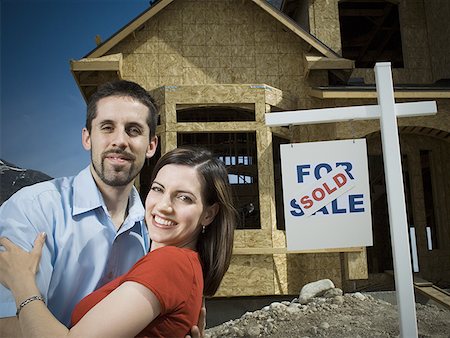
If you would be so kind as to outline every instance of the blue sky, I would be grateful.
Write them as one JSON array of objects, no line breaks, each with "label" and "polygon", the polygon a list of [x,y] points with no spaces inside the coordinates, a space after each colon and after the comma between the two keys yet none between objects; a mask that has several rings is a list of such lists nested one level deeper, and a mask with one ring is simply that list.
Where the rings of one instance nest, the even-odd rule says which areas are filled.
[{"label": "blue sky", "polygon": [[86,105],[70,71],[69,60],[81,58],[95,48],[95,35],[100,35],[103,41],[137,16],[149,7],[149,0],[1,0],[1,69],[0,154],[0,158],[24,168],[39,170],[53,177],[73,175],[89,164],[89,154],[81,146],[81,130],[85,122]]}]

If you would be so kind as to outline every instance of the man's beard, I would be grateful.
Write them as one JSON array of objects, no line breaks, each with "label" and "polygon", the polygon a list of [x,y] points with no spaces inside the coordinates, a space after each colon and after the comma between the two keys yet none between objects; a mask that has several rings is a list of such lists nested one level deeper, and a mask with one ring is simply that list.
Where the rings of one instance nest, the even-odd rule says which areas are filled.
[{"label": "man's beard", "polygon": [[[100,169],[92,159],[93,167],[95,171],[101,180],[107,185],[115,187],[126,186],[136,178],[140,170],[136,170],[134,161],[136,157],[121,150],[116,150],[103,153],[100,165]],[[105,168],[105,159],[109,153],[120,154],[126,155],[124,156],[131,161],[131,165],[127,170],[125,166],[117,169],[112,168],[109,170]]]}]

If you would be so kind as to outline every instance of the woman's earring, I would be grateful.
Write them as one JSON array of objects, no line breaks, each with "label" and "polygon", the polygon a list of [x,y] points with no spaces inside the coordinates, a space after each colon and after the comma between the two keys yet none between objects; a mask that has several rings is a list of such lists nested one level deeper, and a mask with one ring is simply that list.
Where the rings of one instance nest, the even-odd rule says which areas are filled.
[{"label": "woman's earring", "polygon": [[204,234],[206,230],[206,226],[204,225],[203,224],[202,230],[202,234]]}]

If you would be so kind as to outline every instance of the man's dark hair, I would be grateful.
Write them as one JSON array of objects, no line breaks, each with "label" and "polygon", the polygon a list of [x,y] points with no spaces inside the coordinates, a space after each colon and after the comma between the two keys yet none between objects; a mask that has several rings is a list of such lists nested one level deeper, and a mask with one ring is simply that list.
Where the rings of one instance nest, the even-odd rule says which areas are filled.
[{"label": "man's dark hair", "polygon": [[108,82],[100,86],[96,92],[89,99],[87,107],[86,126],[87,130],[91,133],[92,121],[97,116],[97,104],[100,99],[113,96],[128,97],[135,99],[147,107],[149,111],[147,121],[150,131],[150,137],[154,137],[156,132],[157,116],[157,110],[152,98],[143,87],[134,82],[123,80],[122,81]]}]

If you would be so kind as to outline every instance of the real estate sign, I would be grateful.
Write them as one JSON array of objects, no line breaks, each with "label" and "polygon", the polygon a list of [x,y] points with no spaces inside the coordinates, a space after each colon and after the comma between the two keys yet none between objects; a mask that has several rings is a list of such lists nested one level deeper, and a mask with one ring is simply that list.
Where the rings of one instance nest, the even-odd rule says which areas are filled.
[{"label": "real estate sign", "polygon": [[367,152],[365,139],[304,143],[281,145],[281,156],[283,191],[287,242],[288,251],[337,248],[346,248],[372,245],[372,230],[369,181],[368,174]]}]

